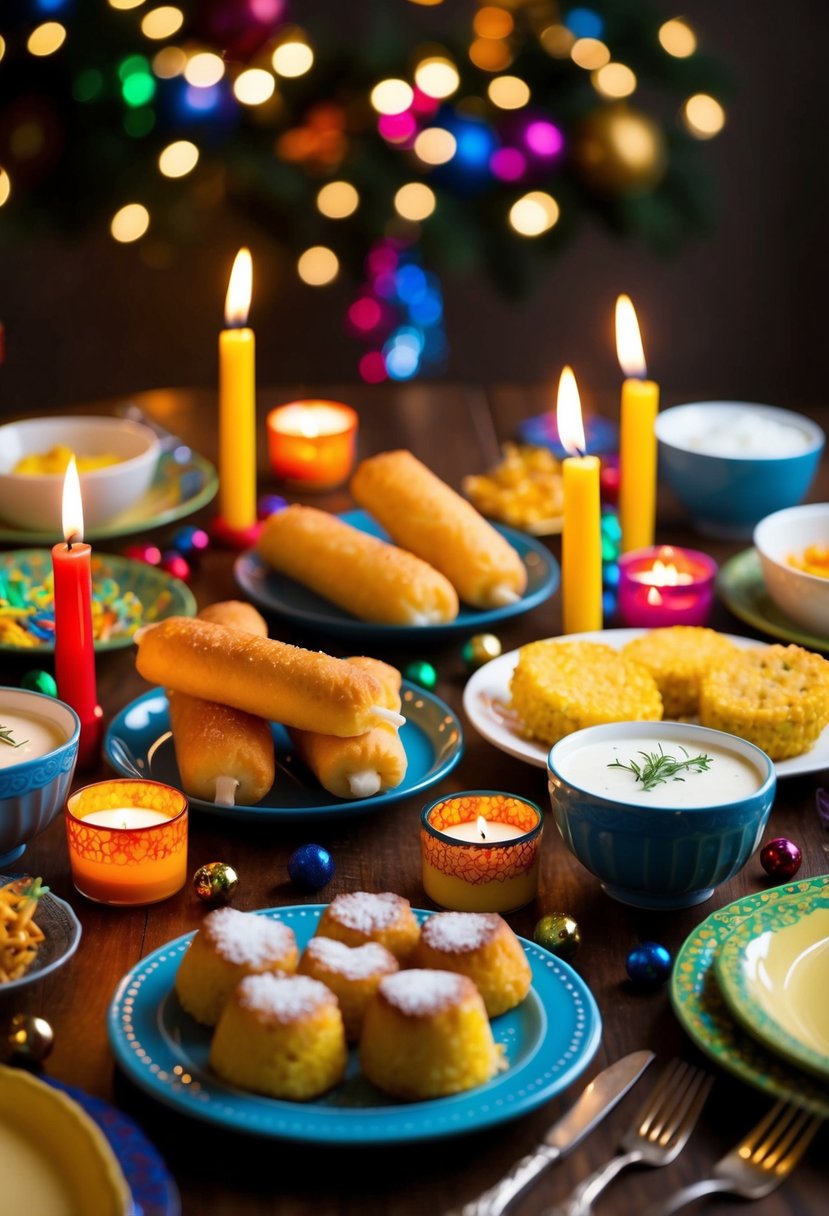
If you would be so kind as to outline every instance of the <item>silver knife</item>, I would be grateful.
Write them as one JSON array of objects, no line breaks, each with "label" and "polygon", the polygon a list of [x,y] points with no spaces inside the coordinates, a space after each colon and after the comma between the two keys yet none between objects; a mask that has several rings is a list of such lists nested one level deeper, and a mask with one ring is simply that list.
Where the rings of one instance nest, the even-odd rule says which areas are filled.
[{"label": "silver knife", "polygon": [[550,1127],[537,1147],[518,1161],[504,1177],[491,1188],[463,1206],[460,1216],[501,1216],[538,1178],[549,1166],[562,1158],[580,1143],[614,1107],[635,1083],[654,1058],[654,1052],[643,1050],[625,1056],[600,1072],[585,1088],[573,1106]]}]

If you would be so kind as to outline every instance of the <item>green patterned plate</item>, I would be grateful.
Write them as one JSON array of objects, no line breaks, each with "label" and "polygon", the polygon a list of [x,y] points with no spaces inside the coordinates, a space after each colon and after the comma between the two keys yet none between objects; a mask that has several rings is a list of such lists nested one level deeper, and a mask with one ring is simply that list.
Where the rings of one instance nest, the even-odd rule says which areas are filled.
[{"label": "green patterned plate", "polygon": [[748,1083],[780,1098],[793,1100],[824,1117],[829,1117],[829,1086],[821,1084],[816,1077],[796,1068],[763,1046],[733,1019],[717,983],[714,964],[717,952],[738,925],[768,905],[774,906],[784,896],[805,896],[811,893],[829,893],[829,875],[823,875],[748,896],[712,913],[687,938],[677,957],[671,980],[671,1000],[677,1019],[696,1045],[718,1064]]},{"label": "green patterned plate", "polygon": [[[193,616],[196,611],[196,602],[192,592],[184,582],[147,563],[116,555],[97,553],[94,549],[91,554],[94,646],[96,653],[129,646],[138,627],[174,615]],[[0,553],[0,649],[35,658],[54,651],[54,622],[51,583],[52,564],[50,550],[29,549]]]},{"label": "green patterned plate", "polygon": [[829,1005],[826,999],[827,963],[829,959],[829,896],[818,890],[771,900],[757,912],[739,923],[716,953],[715,970],[720,989],[733,1015],[751,1034],[777,1054],[829,1081]]},{"label": "green patterned plate", "polygon": [[720,598],[734,615],[763,633],[814,650],[829,651],[829,637],[821,637],[808,633],[778,608],[769,595],[763,578],[758,552],[753,548],[738,554],[723,564],[718,573],[715,586]]}]

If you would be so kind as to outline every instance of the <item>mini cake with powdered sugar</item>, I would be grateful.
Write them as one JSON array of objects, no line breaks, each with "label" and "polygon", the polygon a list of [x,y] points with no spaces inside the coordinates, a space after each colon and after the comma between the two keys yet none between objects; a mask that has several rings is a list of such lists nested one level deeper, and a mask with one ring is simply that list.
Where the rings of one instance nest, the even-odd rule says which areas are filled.
[{"label": "mini cake with powdered sugar", "polygon": [[300,958],[298,973],[310,976],[325,984],[336,996],[342,1013],[348,1042],[357,1042],[360,1036],[366,1005],[382,979],[400,969],[397,959],[383,946],[375,941],[354,948],[334,938],[313,937]]},{"label": "mini cake with powdered sugar", "polygon": [[343,1080],[348,1060],[344,1026],[337,999],[326,986],[309,976],[268,974],[247,976],[237,984],[219,1019],[210,1048],[210,1066],[222,1079],[243,1089],[280,1099],[306,1101],[321,1095]]},{"label": "mini cake with powdered sugar", "polygon": [[420,935],[420,927],[407,899],[391,892],[374,893],[359,891],[336,896],[321,915],[316,932],[318,936],[333,938],[353,947],[372,942],[382,944],[404,967],[418,940]]},{"label": "mini cake with powdered sugar", "polygon": [[486,1082],[506,1066],[502,1048],[495,1043],[483,1000],[474,983],[466,976],[438,970],[408,969],[383,978],[367,1005],[359,1049],[360,1063],[365,1076],[382,1092],[406,1101],[432,1099],[468,1090]]},{"label": "mini cake with powdered sugar", "polygon": [[420,939],[410,960],[412,966],[450,971],[467,976],[474,982],[481,994],[490,1017],[498,1016],[520,1003],[528,993],[531,983],[531,967],[521,943],[504,919],[495,913],[442,912],[428,918],[422,926]]},{"label": "mini cake with powdered sugar", "polygon": [[266,972],[295,972],[299,955],[294,933],[290,927],[275,920],[226,907],[216,909],[207,915],[183,957],[175,977],[175,989],[182,1007],[196,1020],[208,1026],[216,1025],[223,1008],[236,984],[246,976]]}]

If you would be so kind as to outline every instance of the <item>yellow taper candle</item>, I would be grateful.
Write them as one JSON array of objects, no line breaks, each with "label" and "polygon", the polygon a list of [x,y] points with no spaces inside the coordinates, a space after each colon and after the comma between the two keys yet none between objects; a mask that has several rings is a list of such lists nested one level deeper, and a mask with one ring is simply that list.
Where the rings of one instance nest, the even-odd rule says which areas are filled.
[{"label": "yellow taper candle", "polygon": [[573,370],[567,365],[561,373],[557,402],[557,425],[560,441],[570,455],[563,461],[564,519],[562,537],[562,589],[564,634],[600,630],[602,626],[602,581],[599,459],[584,454],[585,442],[579,395]]},{"label": "yellow taper candle", "polygon": [[636,313],[629,297],[621,294],[616,303],[616,337],[618,358],[626,378],[623,383],[621,401],[619,509],[623,552],[651,547],[654,541],[657,475],[657,448],[655,421],[659,403],[659,386],[647,377],[647,371]]},{"label": "yellow taper candle", "polygon": [[219,505],[222,521],[230,529],[241,531],[256,524],[256,408],[255,385],[255,340],[253,330],[247,326],[252,284],[252,262],[249,250],[243,248],[238,251],[231,273],[226,300],[225,325],[219,336]]}]

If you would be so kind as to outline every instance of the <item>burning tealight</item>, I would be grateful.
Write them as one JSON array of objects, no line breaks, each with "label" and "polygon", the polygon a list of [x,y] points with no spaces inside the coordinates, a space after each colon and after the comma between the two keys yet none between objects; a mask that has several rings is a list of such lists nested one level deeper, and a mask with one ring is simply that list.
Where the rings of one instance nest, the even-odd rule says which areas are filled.
[{"label": "burning tealight", "polygon": [[632,551],[623,555],[619,562],[618,614],[625,625],[649,628],[677,625],[704,625],[711,609],[717,564],[707,555],[698,551],[665,545]]},{"label": "burning tealight", "polygon": [[326,489],[341,484],[349,476],[355,460],[358,423],[357,413],[349,405],[323,400],[295,401],[273,409],[267,416],[269,452],[273,472],[281,479],[308,489]]}]

